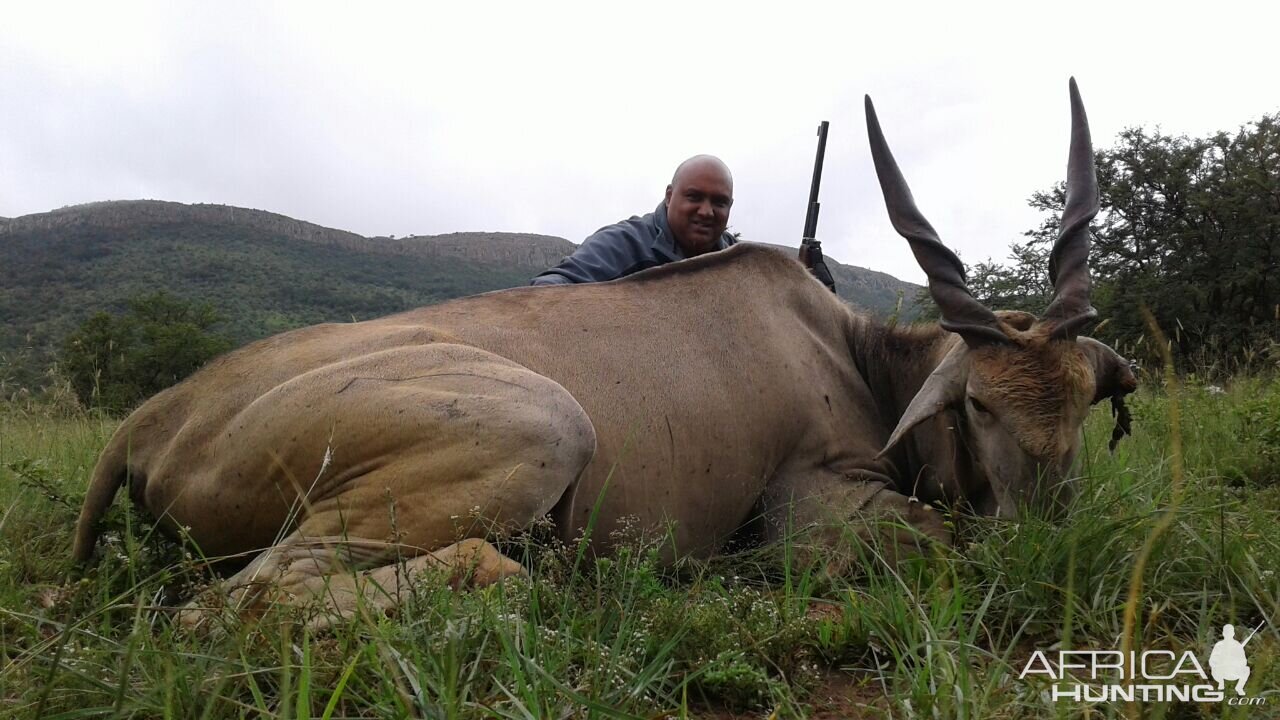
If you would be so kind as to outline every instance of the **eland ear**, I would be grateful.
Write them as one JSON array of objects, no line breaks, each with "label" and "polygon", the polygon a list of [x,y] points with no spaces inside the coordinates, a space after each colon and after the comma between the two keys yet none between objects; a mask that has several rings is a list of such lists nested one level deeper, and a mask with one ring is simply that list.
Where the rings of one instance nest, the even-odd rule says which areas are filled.
[{"label": "eland ear", "polygon": [[1093,338],[1078,336],[1076,341],[1089,359],[1093,370],[1096,388],[1090,404],[1095,404],[1110,397],[1115,424],[1108,446],[1113,453],[1123,435],[1131,435],[1131,419],[1129,411],[1124,402],[1124,396],[1135,391],[1137,387],[1137,381],[1129,361],[1107,345]]},{"label": "eland ear", "polygon": [[1095,380],[1096,388],[1091,404],[1095,404],[1107,398],[1122,397],[1136,390],[1138,383],[1128,360],[1107,345],[1093,338],[1083,336],[1079,336],[1075,339],[1091,362]]},{"label": "eland ear", "polygon": [[908,406],[882,451],[877,456],[877,460],[890,452],[912,428],[963,399],[969,372],[969,347],[964,343],[958,343],[929,376]]}]

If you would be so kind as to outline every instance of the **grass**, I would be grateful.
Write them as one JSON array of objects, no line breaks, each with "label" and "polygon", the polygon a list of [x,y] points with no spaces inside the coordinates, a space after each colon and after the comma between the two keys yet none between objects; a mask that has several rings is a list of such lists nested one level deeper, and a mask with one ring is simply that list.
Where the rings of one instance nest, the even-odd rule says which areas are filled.
[{"label": "grass", "polygon": [[[1172,499],[1170,398],[1149,384],[1131,399],[1135,433],[1112,455],[1105,450],[1111,420],[1101,408],[1088,421],[1082,487],[1068,522],[961,520],[956,547],[890,566],[868,547],[856,576],[831,580],[795,563],[791,546],[743,552],[713,561],[662,568],[653,540],[634,536],[615,557],[592,560],[536,531],[509,542],[531,571],[530,578],[471,592],[453,592],[442,582],[423,582],[395,619],[365,613],[330,632],[311,634],[298,614],[282,609],[185,633],[163,611],[208,580],[197,563],[117,502],[99,563],[80,581],[65,585],[71,532],[91,466],[114,426],[112,420],[33,407],[0,408],[0,717],[324,718],[355,717],[509,718],[788,717],[1020,718],[1027,717],[1269,717],[1280,713],[1280,527],[1280,382],[1245,378],[1218,390],[1195,384],[1180,391],[1182,495],[1167,529],[1152,546],[1131,605],[1130,590],[1144,545]],[[1017,677],[1034,650],[1121,648],[1129,607],[1132,648],[1193,650],[1203,664],[1225,621],[1249,629],[1268,621],[1248,647],[1251,694],[1271,693],[1265,708],[1185,703],[1162,706],[1053,704],[1044,681]]]}]

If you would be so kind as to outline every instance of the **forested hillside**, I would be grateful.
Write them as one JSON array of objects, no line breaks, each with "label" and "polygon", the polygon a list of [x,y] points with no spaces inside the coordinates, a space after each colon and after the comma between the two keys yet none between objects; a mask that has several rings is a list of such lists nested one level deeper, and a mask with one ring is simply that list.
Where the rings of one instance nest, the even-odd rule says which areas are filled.
[{"label": "forested hillside", "polygon": [[[133,299],[162,290],[184,300],[209,304],[222,321],[216,330],[238,344],[296,327],[321,322],[363,320],[461,296],[521,285],[574,250],[574,244],[561,238],[516,233],[466,233],[398,238],[369,238],[262,211],[218,205],[191,205],[155,201],[99,202],[0,222],[0,384],[7,388],[38,385],[64,339],[96,311],[123,312]],[[884,274],[830,263],[845,299],[884,316],[892,312],[900,292],[911,298],[917,287]]]},{"label": "forested hillside", "polygon": [[[239,214],[204,217],[164,213],[170,203],[108,203],[11,220],[0,232],[0,308],[0,354],[4,355],[1,381],[28,384],[44,369],[61,339],[97,310],[122,311],[130,298],[159,290],[211,304],[224,321],[221,331],[238,344],[309,323],[366,319],[455,297],[522,284],[536,271],[527,252],[524,262],[494,256],[476,260],[458,252],[458,237],[447,236],[436,250],[430,237],[411,240],[371,239],[290,221],[294,226],[266,221],[288,218],[238,209]],[[525,236],[520,240],[545,252],[536,259],[564,255],[573,245],[557,238]],[[508,238],[478,235],[467,240],[478,247],[499,244]]]}]

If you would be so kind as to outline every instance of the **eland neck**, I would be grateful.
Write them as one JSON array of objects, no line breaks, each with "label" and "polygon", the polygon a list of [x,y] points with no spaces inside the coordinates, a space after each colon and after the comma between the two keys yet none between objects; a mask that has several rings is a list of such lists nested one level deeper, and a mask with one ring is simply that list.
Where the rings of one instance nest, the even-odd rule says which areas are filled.
[{"label": "eland neck", "polygon": [[[949,350],[959,341],[959,337],[934,325],[891,327],[867,318],[857,318],[851,333],[851,351],[859,372],[866,381],[875,401],[886,441],[913,399]],[[952,432],[935,438],[937,428],[922,426],[910,434],[886,456],[900,483],[899,491],[929,501],[938,501],[954,494],[956,479],[957,445]]]}]

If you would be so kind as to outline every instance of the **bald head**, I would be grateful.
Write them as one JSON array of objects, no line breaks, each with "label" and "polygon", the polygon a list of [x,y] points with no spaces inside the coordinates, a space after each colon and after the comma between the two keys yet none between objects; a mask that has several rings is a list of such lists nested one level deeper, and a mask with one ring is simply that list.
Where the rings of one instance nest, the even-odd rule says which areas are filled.
[{"label": "bald head", "polygon": [[666,199],[668,222],[675,239],[688,258],[717,249],[720,238],[726,229],[733,198],[733,181],[728,167],[719,159],[710,155],[697,155],[686,160],[678,166],[666,191]]},{"label": "bald head", "polygon": [[678,165],[672,177],[671,186],[677,185],[683,176],[689,172],[711,172],[720,174],[731,190],[733,182],[731,173],[727,165],[716,156],[705,154],[700,154],[689,158]]}]

